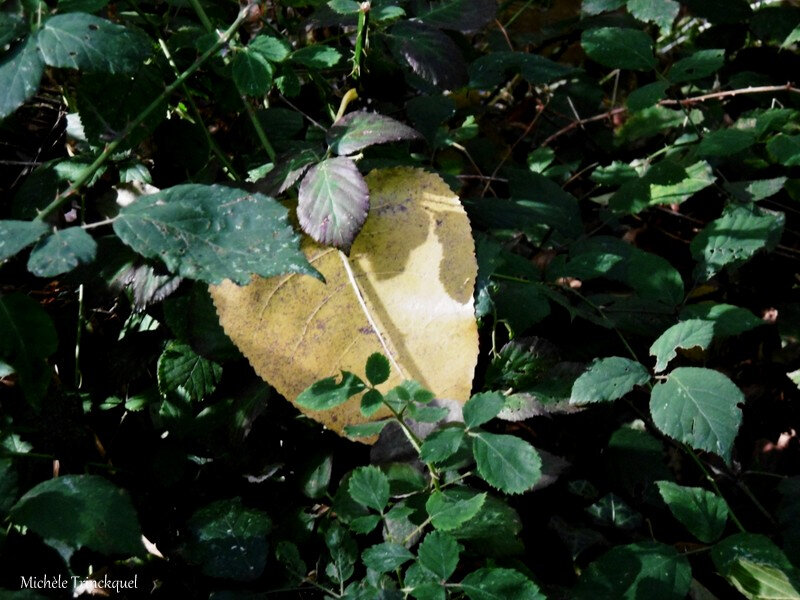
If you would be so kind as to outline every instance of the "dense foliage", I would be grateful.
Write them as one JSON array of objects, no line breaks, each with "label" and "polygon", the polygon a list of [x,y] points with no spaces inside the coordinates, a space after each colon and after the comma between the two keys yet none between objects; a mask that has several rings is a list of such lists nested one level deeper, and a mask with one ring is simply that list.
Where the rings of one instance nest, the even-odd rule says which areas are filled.
[{"label": "dense foliage", "polygon": [[[12,598],[72,597],[73,583],[137,581],[119,595],[235,599],[276,597],[533,599],[538,598],[800,598],[800,311],[796,201],[800,200],[800,91],[791,80],[800,70],[800,8],[791,0],[429,0],[214,2],[202,0],[11,0],[0,7],[0,397],[0,596]],[[400,371],[389,343],[352,373],[319,363],[318,381],[292,400],[307,411],[334,411],[348,401],[367,421],[342,428],[353,439],[383,438],[373,448],[325,430],[266,384],[221,328],[208,286],[288,275],[324,285],[307,245],[316,243],[339,256],[357,298],[369,314],[347,257],[370,222],[372,175],[399,166],[438,174],[461,199],[473,228],[471,239],[437,242],[478,261],[474,300],[481,349],[469,399],[455,407]],[[420,319],[446,359],[448,331],[421,319],[428,306],[419,302]],[[22,589],[44,579],[71,582],[62,589]],[[409,195],[430,178],[409,176]]]}]

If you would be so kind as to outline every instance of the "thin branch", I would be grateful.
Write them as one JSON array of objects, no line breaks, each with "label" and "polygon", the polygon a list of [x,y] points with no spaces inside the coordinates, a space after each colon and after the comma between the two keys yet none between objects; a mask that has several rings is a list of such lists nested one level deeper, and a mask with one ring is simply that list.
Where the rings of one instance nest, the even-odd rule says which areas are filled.
[{"label": "thin branch", "polygon": [[[679,106],[684,107],[712,100],[724,99],[741,95],[746,95],[785,92],[800,94],[800,88],[795,87],[790,83],[782,85],[752,87],[711,93],[682,99],[664,99],[656,104],[660,106]],[[606,112],[572,122],[551,135],[542,142],[541,146],[545,147],[561,136],[587,124],[608,119],[614,116],[628,111],[628,107],[618,107]]]}]

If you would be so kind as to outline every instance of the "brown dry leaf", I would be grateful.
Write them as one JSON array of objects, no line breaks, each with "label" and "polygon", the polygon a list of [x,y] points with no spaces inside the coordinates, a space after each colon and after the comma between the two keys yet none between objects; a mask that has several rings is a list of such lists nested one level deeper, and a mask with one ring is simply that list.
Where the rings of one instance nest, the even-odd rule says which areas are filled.
[{"label": "brown dry leaf", "polygon": [[[468,399],[478,352],[478,340],[473,303],[473,291],[477,270],[474,245],[466,213],[458,200],[441,178],[416,168],[375,170],[366,177],[370,192],[370,211],[366,223],[352,245],[349,262],[366,306],[361,306],[343,262],[346,258],[334,248],[319,246],[306,236],[301,247],[311,263],[324,275],[327,283],[294,274],[256,280],[241,288],[229,281],[210,288],[223,328],[262,377],[291,401],[316,380],[347,370],[363,377],[366,358],[374,352],[389,353],[393,376],[379,388],[385,391],[407,378],[416,380],[440,397],[464,402]],[[345,426],[385,417],[383,410],[366,419],[359,411],[359,396],[330,411],[300,410],[341,434]],[[368,311],[379,332],[375,333],[364,309]]]}]

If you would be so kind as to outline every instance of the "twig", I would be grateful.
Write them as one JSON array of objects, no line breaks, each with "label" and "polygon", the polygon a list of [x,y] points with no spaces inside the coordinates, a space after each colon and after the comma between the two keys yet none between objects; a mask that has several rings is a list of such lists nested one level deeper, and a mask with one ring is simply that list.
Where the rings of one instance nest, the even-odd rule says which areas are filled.
[{"label": "twig", "polygon": [[[795,87],[790,83],[782,85],[753,87],[717,92],[681,99],[665,99],[658,102],[658,106],[679,106],[684,107],[710,100],[729,98],[739,95],[745,95],[784,92],[800,94],[800,88]],[[541,146],[545,147],[561,136],[587,124],[608,119],[614,116],[628,111],[628,107],[618,107],[606,112],[572,122],[551,135],[542,142]]]}]

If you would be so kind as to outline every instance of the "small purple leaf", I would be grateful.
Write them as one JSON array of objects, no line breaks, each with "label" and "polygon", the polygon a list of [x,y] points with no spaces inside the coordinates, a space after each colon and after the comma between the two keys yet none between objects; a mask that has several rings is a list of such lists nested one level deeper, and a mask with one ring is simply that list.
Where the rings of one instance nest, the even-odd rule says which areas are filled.
[{"label": "small purple leaf", "polygon": [[371,145],[407,139],[416,139],[421,137],[417,131],[406,125],[394,119],[380,114],[363,111],[358,111],[346,115],[336,121],[327,134],[327,141],[332,150],[340,155],[348,155]]}]

